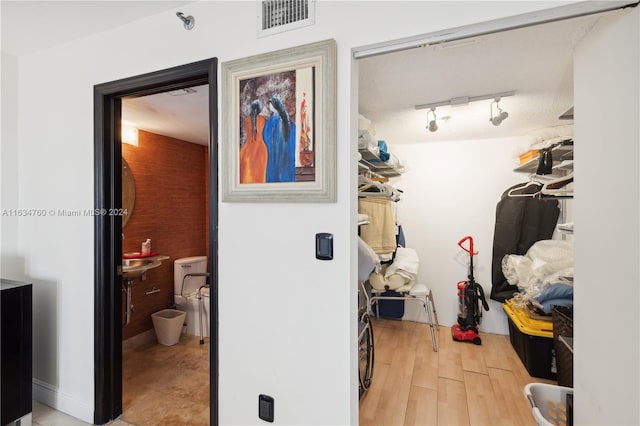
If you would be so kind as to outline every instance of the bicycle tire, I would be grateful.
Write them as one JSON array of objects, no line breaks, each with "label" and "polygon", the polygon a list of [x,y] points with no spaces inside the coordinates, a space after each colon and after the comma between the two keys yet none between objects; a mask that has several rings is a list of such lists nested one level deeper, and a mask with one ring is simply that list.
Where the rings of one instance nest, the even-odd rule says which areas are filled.
[{"label": "bicycle tire", "polygon": [[370,388],[373,377],[374,359],[374,338],[372,324],[369,316],[366,312],[361,316],[360,323],[363,333],[361,331],[359,338],[358,350],[359,364],[359,396],[361,399],[365,392]]}]

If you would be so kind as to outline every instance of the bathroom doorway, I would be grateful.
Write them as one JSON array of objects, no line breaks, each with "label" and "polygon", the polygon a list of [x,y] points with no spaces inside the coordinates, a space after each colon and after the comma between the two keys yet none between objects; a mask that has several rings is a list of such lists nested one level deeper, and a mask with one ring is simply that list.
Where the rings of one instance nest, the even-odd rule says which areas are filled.
[{"label": "bathroom doorway", "polygon": [[218,178],[217,125],[217,59],[213,58],[190,64],[98,85],[94,89],[94,129],[95,211],[107,213],[95,215],[95,246],[94,250],[95,268],[95,312],[94,316],[95,400],[94,424],[104,424],[118,417],[123,412],[122,395],[122,247],[122,216],[110,213],[122,210],[122,147],[121,135],[122,99],[126,97],[137,97],[184,89],[207,84],[209,138],[207,163],[209,171],[208,178],[208,269],[210,273],[210,313],[209,364],[210,400],[209,416],[211,425],[218,425],[218,391],[217,268]]}]

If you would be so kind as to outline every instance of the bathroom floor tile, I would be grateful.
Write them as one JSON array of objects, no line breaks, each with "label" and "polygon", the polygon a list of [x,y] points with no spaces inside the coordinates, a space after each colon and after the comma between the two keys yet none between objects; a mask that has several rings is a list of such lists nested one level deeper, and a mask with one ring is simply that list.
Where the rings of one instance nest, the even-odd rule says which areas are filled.
[{"label": "bathroom floor tile", "polygon": [[209,425],[209,395],[210,391],[209,378],[209,339],[205,338],[205,344],[199,344],[199,336],[182,335],[179,343],[172,346],[166,346],[155,343],[145,344],[123,354],[123,414],[119,419],[127,424],[140,426],[151,425]]},{"label": "bathroom floor tile", "polygon": [[120,419],[116,419],[112,421],[106,424],[109,426],[137,426]]},{"label": "bathroom floor tile", "polygon": [[188,370],[162,384],[153,387],[154,390],[172,396],[182,398],[207,406],[209,405],[209,381],[208,372],[204,371]]},{"label": "bathroom floor tile", "polygon": [[209,425],[208,410],[206,417],[202,415],[203,411],[203,405],[190,401],[190,400],[159,392],[147,388],[143,394],[126,408],[121,418],[125,421],[137,425]]},{"label": "bathroom floor tile", "polygon": [[182,369],[178,370],[166,362],[160,362],[152,360],[149,360],[146,366],[137,371],[124,373],[124,365],[123,368],[123,381],[136,385],[152,386],[155,383],[163,383],[173,378],[178,371],[182,371]]}]

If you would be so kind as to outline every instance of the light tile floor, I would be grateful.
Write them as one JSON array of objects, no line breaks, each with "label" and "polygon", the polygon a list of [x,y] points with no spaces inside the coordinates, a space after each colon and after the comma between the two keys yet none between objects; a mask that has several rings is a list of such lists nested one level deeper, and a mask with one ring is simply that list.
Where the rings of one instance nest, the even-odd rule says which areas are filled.
[{"label": "light tile floor", "polygon": [[528,383],[542,383],[555,384],[555,381],[531,377],[510,342],[509,336],[481,332],[482,345],[458,342],[452,340],[450,327],[440,326],[438,332],[438,351],[433,353],[429,325],[421,323],[383,319],[373,319],[375,354],[373,380],[370,388],[360,401],[359,426],[391,425],[396,426],[466,426],[495,425],[534,426],[536,422],[532,414],[530,402],[524,397],[523,388]]},{"label": "light tile floor", "polygon": [[[31,424],[34,426],[75,426],[90,425],[90,424],[52,408],[39,402],[34,400],[32,403],[32,420]],[[107,424],[110,426],[135,426],[120,419],[117,419]],[[23,425],[28,424],[28,421],[22,421]]]}]

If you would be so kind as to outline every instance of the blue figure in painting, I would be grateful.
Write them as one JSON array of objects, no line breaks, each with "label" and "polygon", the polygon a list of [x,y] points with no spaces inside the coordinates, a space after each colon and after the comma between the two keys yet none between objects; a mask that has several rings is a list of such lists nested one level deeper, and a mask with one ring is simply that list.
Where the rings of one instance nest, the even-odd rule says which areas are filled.
[{"label": "blue figure in painting", "polygon": [[272,114],[268,119],[264,128],[263,138],[268,150],[268,156],[266,172],[266,182],[295,182],[295,125],[291,120],[289,115],[282,100],[278,94],[273,94],[269,100],[269,104]]}]

